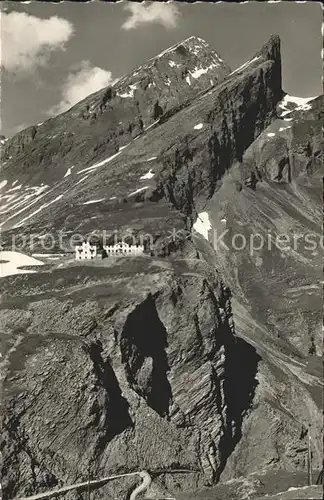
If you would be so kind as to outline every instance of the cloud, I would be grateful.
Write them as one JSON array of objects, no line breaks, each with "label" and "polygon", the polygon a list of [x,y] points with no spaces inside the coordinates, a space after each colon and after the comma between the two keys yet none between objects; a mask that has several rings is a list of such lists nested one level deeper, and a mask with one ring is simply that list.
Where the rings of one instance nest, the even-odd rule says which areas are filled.
[{"label": "cloud", "polygon": [[70,39],[74,31],[73,25],[68,20],[55,16],[45,19],[40,18],[21,12],[2,12],[1,21],[1,36],[2,40],[1,61],[1,67],[10,72],[20,72],[31,71],[37,67],[46,64],[51,52],[55,50],[64,50],[66,42]]},{"label": "cloud", "polygon": [[48,115],[53,116],[67,110],[90,94],[95,92],[109,85],[111,85],[116,81],[112,77],[112,73],[99,67],[94,67],[87,61],[82,61],[81,66],[73,72],[69,74],[63,86],[62,91],[63,98],[59,104],[51,108],[47,113]]},{"label": "cloud", "polygon": [[153,2],[149,4],[128,2],[125,6],[125,10],[130,11],[131,15],[122,26],[123,29],[129,30],[137,27],[143,24],[152,23],[159,23],[168,29],[176,27],[180,13],[176,5],[170,3],[166,4],[158,2]]}]

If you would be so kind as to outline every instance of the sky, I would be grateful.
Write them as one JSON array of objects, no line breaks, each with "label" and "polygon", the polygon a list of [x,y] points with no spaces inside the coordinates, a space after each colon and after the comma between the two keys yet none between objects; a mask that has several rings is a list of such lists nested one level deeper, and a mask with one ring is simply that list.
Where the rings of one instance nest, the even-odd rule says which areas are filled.
[{"label": "sky", "polygon": [[10,137],[22,129],[45,120],[67,109],[91,93],[105,87],[170,46],[193,35],[199,36],[207,41],[230,66],[233,70],[252,57],[272,34],[279,34],[281,41],[283,76],[283,89],[290,94],[303,97],[314,96],[322,94],[322,36],[321,32],[322,18],[321,4],[316,2],[259,2],[203,4],[145,2],[141,3],[121,2],[113,4],[102,2],[81,3],[67,2],[60,3],[32,2],[20,3],[3,1],[1,5],[1,119],[0,134]]}]

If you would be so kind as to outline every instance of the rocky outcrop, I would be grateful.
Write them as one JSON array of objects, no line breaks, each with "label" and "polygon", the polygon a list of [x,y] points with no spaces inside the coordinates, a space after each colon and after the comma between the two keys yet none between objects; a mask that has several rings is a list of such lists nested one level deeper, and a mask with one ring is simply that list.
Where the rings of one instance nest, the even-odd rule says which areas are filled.
[{"label": "rocky outcrop", "polygon": [[[223,178],[221,186],[204,208],[211,226],[210,237],[211,250],[209,245],[196,240],[199,253],[218,268],[231,289],[236,333],[256,348],[262,359],[258,366],[258,384],[255,395],[253,412],[246,418],[242,438],[229,459],[222,475],[223,480],[247,475],[256,471],[273,467],[288,470],[305,470],[307,463],[307,439],[309,423],[312,442],[314,468],[319,469],[321,462],[322,425],[321,420],[322,404],[320,395],[322,391],[321,363],[322,347],[322,316],[321,311],[322,279],[321,238],[322,232],[321,141],[320,98],[308,102],[308,109],[295,110],[286,118],[273,121],[244,154],[242,163],[235,164]],[[290,163],[290,177],[285,166],[280,180],[277,175],[285,158]],[[252,187],[253,172],[256,180]],[[240,190],[236,189],[239,182],[242,186]],[[267,427],[269,421],[274,423]]]},{"label": "rocky outcrop", "polygon": [[306,105],[297,107],[296,105],[280,116],[280,103],[278,110],[279,118],[272,123],[257,139],[245,153],[242,168],[244,183],[254,175],[256,182],[267,180],[279,182],[290,183],[295,181],[303,176],[309,178],[320,177],[323,158],[323,140],[321,126],[323,119],[323,95],[309,101]]},{"label": "rocky outcrop", "polygon": [[[186,482],[216,480],[240,436],[243,416],[249,409],[255,388],[258,357],[253,348],[235,337],[229,293],[215,272],[202,263],[195,270],[184,261],[176,263],[173,271],[158,271],[145,280],[140,273],[128,280],[129,291],[122,301],[118,298],[127,274],[108,296],[102,296],[102,288],[112,287],[111,270],[99,280],[92,275],[92,286],[81,285],[78,268],[70,269],[70,286],[64,289],[65,298],[58,298],[53,291],[60,283],[62,272],[55,272],[49,285],[46,272],[41,282],[42,292],[39,296],[39,278],[21,287],[25,281],[23,277],[6,278],[4,292],[14,298],[13,289],[20,291],[26,303],[18,313],[4,299],[1,315],[8,340],[2,403],[3,424],[2,445],[4,461],[2,479],[3,491],[10,497],[29,494],[86,477],[89,465],[93,476],[119,471],[189,468],[194,473],[177,481],[186,489]],[[237,359],[245,360],[238,371]],[[240,386],[240,401],[234,396]],[[106,499],[104,490],[96,494]],[[89,273],[84,268],[83,281]],[[207,270],[210,275],[209,282],[205,276]]]},{"label": "rocky outcrop", "polygon": [[[197,134],[195,138],[184,137],[182,143],[176,144],[165,152],[163,156],[163,169],[161,175],[166,198],[178,209],[188,215],[193,215],[194,204],[202,197],[205,201],[212,196],[225,173],[235,161],[242,162],[243,154],[276,115],[276,106],[282,96],[282,90],[278,79],[281,75],[280,44],[278,37],[272,37],[262,49],[241,72],[233,72],[224,83],[220,85],[213,95],[213,104],[206,113],[203,123],[206,127],[202,134]],[[190,109],[191,116],[199,104],[195,103]],[[196,167],[203,164],[203,168]]]}]

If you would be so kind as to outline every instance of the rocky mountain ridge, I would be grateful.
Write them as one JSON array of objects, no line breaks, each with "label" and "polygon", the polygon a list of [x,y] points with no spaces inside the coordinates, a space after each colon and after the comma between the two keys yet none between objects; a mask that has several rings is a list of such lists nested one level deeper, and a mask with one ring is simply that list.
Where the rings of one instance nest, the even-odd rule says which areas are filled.
[{"label": "rocky mountain ridge", "polygon": [[[191,101],[199,92],[218,84],[230,73],[230,69],[209,46],[206,42],[196,37],[191,37],[163,53],[119,80],[113,85],[99,91],[86,98],[66,112],[39,125],[30,127],[5,142],[2,152],[3,171],[10,173],[15,167],[12,161],[17,161],[22,164],[23,169],[19,172],[20,181],[59,179],[73,163],[85,166],[104,155],[111,155],[148,129],[164,114]],[[41,169],[46,169],[43,176]]]},{"label": "rocky mountain ridge", "polygon": [[[136,219],[141,218],[140,213],[147,207],[139,205],[140,201],[155,202],[157,214],[161,211],[161,215],[170,212],[170,203],[186,217],[190,217],[193,210],[193,197],[202,192],[210,198],[223,174],[234,160],[240,160],[244,151],[276,115],[276,107],[283,95],[280,85],[281,69],[279,39],[274,36],[262,49],[244,70],[245,78],[239,71],[231,75],[223,82],[205,92],[182,109],[175,109],[161,117],[158,123],[108,157],[100,156],[101,161],[88,165],[80,149],[75,148],[73,153],[79,155],[79,165],[65,165],[69,169],[63,175],[61,171],[65,156],[61,148],[56,149],[60,159],[56,166],[61,175],[59,181],[51,181],[52,175],[57,175],[55,167],[53,174],[46,169],[39,172],[38,167],[31,183],[23,188],[21,184],[20,170],[25,162],[18,155],[16,168],[14,164],[5,169],[3,174],[9,173],[13,185],[5,195],[8,200],[2,213],[2,227],[6,229],[40,223],[44,229],[55,231],[56,227],[62,228],[62,218],[66,219],[65,230],[82,229],[96,224],[91,217],[97,217],[93,211],[98,205],[86,205],[87,217],[81,204],[100,199],[100,213],[105,215],[106,224],[112,220],[119,226],[120,215],[126,214],[126,226],[135,226],[128,219],[129,204],[135,201],[139,213]],[[145,230],[152,233],[156,232],[156,219]],[[148,167],[155,174],[143,183]],[[195,168],[197,162],[207,166],[200,171]],[[39,184],[39,175],[45,176],[46,184]],[[71,205],[80,207],[80,213],[70,209]],[[71,109],[71,116],[75,118],[75,108]],[[35,212],[35,205],[41,201],[40,207]],[[91,140],[99,140],[94,132]],[[170,213],[171,219],[179,216]],[[101,224],[99,215],[96,223]],[[47,142],[47,149],[53,146]],[[119,162],[123,162],[122,170]]]}]

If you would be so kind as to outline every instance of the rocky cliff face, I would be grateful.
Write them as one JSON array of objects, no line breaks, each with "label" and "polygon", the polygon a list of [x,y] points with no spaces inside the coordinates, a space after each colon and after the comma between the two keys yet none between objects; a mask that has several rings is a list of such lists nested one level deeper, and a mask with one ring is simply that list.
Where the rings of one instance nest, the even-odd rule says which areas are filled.
[{"label": "rocky cliff face", "polygon": [[[39,168],[30,183],[21,181],[20,170],[23,166],[23,159],[18,159],[17,164],[6,167],[7,197],[2,216],[2,228],[23,228],[28,226],[29,232],[39,232],[40,228],[53,232],[58,229],[77,230],[107,226],[112,223],[119,227],[139,227],[157,236],[169,229],[170,225],[179,226],[178,218],[190,218],[198,201],[211,197],[222,177],[235,159],[241,160],[243,153],[276,115],[276,107],[282,96],[280,84],[280,55],[278,38],[274,37],[245,67],[243,75],[241,71],[232,72],[223,82],[197,97],[182,109],[175,108],[165,113],[153,127],[143,132],[113,154],[101,153],[97,162],[88,165],[87,158],[78,147],[73,148],[73,154],[78,155],[78,164],[65,164],[64,175],[60,169],[64,163],[62,150],[56,147],[56,153],[59,157],[55,168],[47,166],[41,173],[44,184],[39,183]],[[100,200],[100,204],[81,206],[91,200]],[[54,181],[52,175],[56,175],[60,171],[60,178]],[[75,125],[74,107],[70,112]],[[94,132],[90,140],[99,140]],[[46,138],[46,150],[52,146]],[[164,224],[163,218],[172,222]],[[56,120],[67,120],[62,116]],[[167,57],[173,57],[172,50]],[[17,188],[16,181],[22,186]],[[154,211],[150,208],[153,201]],[[170,211],[170,207],[177,211]]]},{"label": "rocky cliff face", "polygon": [[[237,334],[256,347],[261,357],[257,378],[259,382],[254,400],[254,410],[246,420],[242,438],[229,460],[222,477],[245,476],[256,470],[256,463],[262,469],[273,466],[291,470],[302,470],[305,466],[307,443],[305,439],[310,422],[314,460],[319,468],[321,461],[321,413],[322,403],[321,394],[322,316],[321,312],[322,292],[322,249],[321,245],[322,225],[322,193],[321,166],[323,158],[321,123],[322,101],[320,97],[311,101],[301,109],[296,109],[272,122],[245,152],[241,163],[236,163],[223,178],[221,187],[203,208],[210,225],[209,244],[197,243],[200,253],[217,266],[233,294],[234,321]],[[260,428],[266,429],[261,438]],[[302,393],[303,405],[299,403]],[[210,243],[214,250],[210,252]],[[274,423],[267,427],[269,421]]]},{"label": "rocky cliff face", "polygon": [[[320,100],[312,101],[305,110],[290,105],[281,87],[280,41],[273,36],[249,62],[233,72],[202,40],[191,38],[166,51],[112,86],[87,98],[65,114],[47,121],[38,129],[28,129],[4,143],[3,203],[1,212],[4,246],[36,232],[33,249],[41,248],[41,237],[48,232],[55,236],[62,230],[68,234],[118,229],[120,235],[150,233],[154,241],[152,256],[77,264],[67,258],[45,264],[40,273],[2,278],[1,308],[3,391],[2,415],[3,489],[7,496],[33,494],[56,486],[86,480],[90,469],[91,477],[147,469],[155,479],[148,493],[154,499],[167,492],[195,491],[204,485],[248,475],[260,470],[306,471],[308,424],[311,420],[315,469],[320,464],[321,407],[319,364],[319,309],[317,290],[319,256],[300,251],[286,253],[262,248],[251,256],[247,248],[240,252],[215,245],[215,230],[228,229],[225,244],[237,233],[266,235],[269,230],[319,231]],[[96,490],[97,498],[124,498],[133,486],[131,478]],[[207,229],[196,231],[201,220],[208,220]],[[79,493],[66,498],[80,499]]]},{"label": "rocky cliff face", "polygon": [[[3,487],[10,498],[72,481],[87,473],[89,465],[94,476],[104,475],[107,470],[123,471],[146,468],[151,470],[185,468],[192,469],[193,473],[177,478],[179,485],[196,484],[207,479],[211,482],[218,478],[231,451],[240,437],[243,416],[251,403],[256,382],[255,377],[259,358],[254,349],[235,337],[232,316],[230,294],[214,270],[201,263],[190,265],[185,261],[178,261],[165,267],[165,261],[138,260],[101,270],[100,279],[94,267],[57,269],[49,281],[47,275],[27,280],[15,277],[4,279],[1,320],[7,353],[4,362],[7,375],[3,385],[3,435],[4,465]],[[240,367],[236,366],[238,359],[245,359]],[[103,495],[114,494],[110,488]],[[237,401],[236,392],[237,388],[241,397]],[[13,309],[12,301],[20,307]]]},{"label": "rocky cliff face", "polygon": [[[253,145],[244,154],[244,169],[250,181],[254,174],[255,184],[263,179],[276,182],[292,183],[303,177],[310,180],[320,177],[323,157],[323,143],[321,125],[323,118],[323,96],[311,99],[295,98],[286,94],[284,98],[278,105],[278,119],[260,135]],[[290,110],[285,107],[286,101],[290,106]]]}]

